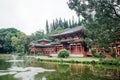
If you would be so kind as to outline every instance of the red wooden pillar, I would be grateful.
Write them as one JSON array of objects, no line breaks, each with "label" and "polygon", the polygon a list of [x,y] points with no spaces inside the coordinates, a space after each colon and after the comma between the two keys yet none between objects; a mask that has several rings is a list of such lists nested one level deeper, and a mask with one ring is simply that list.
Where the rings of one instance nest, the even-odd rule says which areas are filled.
[{"label": "red wooden pillar", "polygon": [[80,44],[80,55],[82,52],[82,46]]},{"label": "red wooden pillar", "polygon": [[76,45],[75,49],[76,47],[75,51],[76,49],[75,53],[77,54],[78,53],[77,44]]},{"label": "red wooden pillar", "polygon": [[84,52],[84,48],[85,47],[81,46],[81,53],[84,54],[86,54]]},{"label": "red wooden pillar", "polygon": [[71,44],[69,48],[70,50],[69,49],[70,53],[71,55]]}]

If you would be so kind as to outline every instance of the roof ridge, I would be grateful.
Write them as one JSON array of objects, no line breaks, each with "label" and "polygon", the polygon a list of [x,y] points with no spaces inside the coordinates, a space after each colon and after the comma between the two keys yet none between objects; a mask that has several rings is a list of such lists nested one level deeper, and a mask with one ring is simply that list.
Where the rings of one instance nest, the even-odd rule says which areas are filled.
[{"label": "roof ridge", "polygon": [[56,34],[52,34],[49,36],[54,36],[66,34],[75,32],[76,31],[80,30],[84,27],[82,26],[78,26],[73,28],[68,28],[64,30],[64,32]]}]

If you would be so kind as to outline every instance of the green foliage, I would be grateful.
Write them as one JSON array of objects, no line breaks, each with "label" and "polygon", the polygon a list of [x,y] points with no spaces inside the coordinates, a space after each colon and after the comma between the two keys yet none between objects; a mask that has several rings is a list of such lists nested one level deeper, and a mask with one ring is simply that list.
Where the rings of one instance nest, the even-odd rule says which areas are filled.
[{"label": "green foliage", "polygon": [[49,33],[51,34],[56,34],[64,32],[64,29],[58,28],[53,31]]},{"label": "green foliage", "polygon": [[116,52],[114,51],[110,51],[110,55],[114,58],[116,58]]},{"label": "green foliage", "polygon": [[40,56],[44,56],[44,53],[38,53],[35,55]]},{"label": "green foliage", "polygon": [[89,38],[85,38],[85,41],[87,45],[87,47],[91,48],[92,44],[92,40]]},{"label": "green foliage", "polygon": [[67,49],[63,49],[58,52],[58,57],[61,58],[65,58],[69,57],[69,51],[65,50]]},{"label": "green foliage", "polygon": [[97,52],[97,54],[95,50],[92,50],[92,55],[95,57],[100,58],[104,58],[105,57],[103,53],[101,52]]},{"label": "green foliage", "polygon": [[49,29],[48,20],[46,20],[46,33],[48,34],[50,30]]},{"label": "green foliage", "polygon": [[[61,29],[72,28],[78,26],[82,25],[81,24],[80,21],[76,22],[74,18],[73,16],[72,21],[70,18],[69,21],[64,19],[63,21],[61,18],[53,20],[54,21],[50,24],[49,28],[50,26],[50,33],[56,32],[56,30]],[[46,29],[46,31],[47,31],[47,30]]]},{"label": "green foliage", "polygon": [[91,50],[92,54],[92,56],[96,57],[96,51],[95,50]]},{"label": "green foliage", "polygon": [[27,36],[25,34],[14,28],[9,28],[5,29],[0,29],[0,35],[1,39],[0,37],[0,43],[2,46],[2,48],[0,50],[1,53],[5,53],[18,52],[25,52],[26,51],[25,47],[26,49],[28,47]]},{"label": "green foliage", "polygon": [[119,0],[69,0],[68,3],[69,8],[73,10],[77,13],[78,16],[82,16],[83,18],[82,23],[85,27],[85,34],[87,37],[86,44],[87,42],[88,47],[91,47],[91,44],[94,43],[99,47],[97,48],[103,48],[108,49],[111,43],[116,41],[119,40],[120,40],[120,37],[115,34],[118,34],[119,32],[118,28],[120,25],[120,10],[116,9],[119,8],[120,2]]},{"label": "green foliage", "polygon": [[102,64],[115,65],[120,65],[120,59],[100,59],[100,63]]},{"label": "green foliage", "polygon": [[44,31],[36,31],[36,32],[29,36],[28,35],[29,39],[29,43],[32,42],[36,43],[37,40],[42,39],[45,37],[46,37],[44,33]]},{"label": "green foliage", "polygon": [[101,52],[97,52],[99,53],[96,53],[98,58],[105,58],[104,54]]},{"label": "green foliage", "polygon": [[69,65],[67,64],[58,64],[57,67],[60,72],[60,73],[64,73],[68,71],[69,69]]},{"label": "green foliage", "polygon": [[13,48],[15,51],[15,52],[19,53],[23,52],[24,54],[25,50],[25,43],[27,42],[25,42],[27,38],[27,37],[24,33],[20,32],[18,32],[17,31],[16,36],[12,37],[11,40],[12,40],[11,44]]},{"label": "green foliage", "polygon": [[2,49],[0,51],[2,53],[7,53],[8,52],[9,53],[13,51],[12,48],[11,41],[11,37],[16,36],[16,33],[19,32],[19,31],[13,28],[9,28],[7,29],[0,29],[0,44],[2,45]]}]

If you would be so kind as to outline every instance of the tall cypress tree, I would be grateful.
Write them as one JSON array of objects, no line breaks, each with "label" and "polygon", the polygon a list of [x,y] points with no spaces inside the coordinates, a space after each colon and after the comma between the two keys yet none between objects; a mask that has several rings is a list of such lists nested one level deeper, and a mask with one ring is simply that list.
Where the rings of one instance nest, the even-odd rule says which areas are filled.
[{"label": "tall cypress tree", "polygon": [[49,33],[49,29],[48,20],[46,20],[46,33],[48,34]]}]

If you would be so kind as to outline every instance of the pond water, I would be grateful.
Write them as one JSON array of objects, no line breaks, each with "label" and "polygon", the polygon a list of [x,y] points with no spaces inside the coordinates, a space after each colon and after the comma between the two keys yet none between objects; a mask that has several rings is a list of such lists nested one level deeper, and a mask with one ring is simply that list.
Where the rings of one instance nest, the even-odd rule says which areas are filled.
[{"label": "pond water", "polygon": [[118,66],[114,66],[108,65],[110,66],[96,65],[91,65],[75,64],[71,64],[55,63],[45,62],[35,61],[29,58],[28,59],[22,60],[4,60],[0,59],[0,80],[120,80],[120,67]]}]

